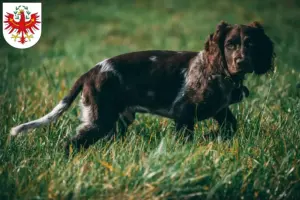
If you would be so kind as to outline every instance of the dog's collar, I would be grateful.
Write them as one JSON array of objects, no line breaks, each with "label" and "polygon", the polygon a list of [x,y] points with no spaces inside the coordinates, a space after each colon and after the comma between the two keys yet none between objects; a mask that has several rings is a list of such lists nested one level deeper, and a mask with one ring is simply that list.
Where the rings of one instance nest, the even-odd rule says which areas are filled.
[{"label": "dog's collar", "polygon": [[242,86],[242,83],[245,78],[244,75],[240,77],[238,76],[232,76],[225,68],[224,72],[225,70],[225,79],[230,81],[234,86],[234,87],[239,88]]},{"label": "dog's collar", "polygon": [[245,78],[245,74],[239,75],[231,75],[228,70],[224,68],[225,79],[230,80],[236,88],[238,88],[242,86],[242,83]]},{"label": "dog's collar", "polygon": [[231,76],[227,76],[224,78],[230,80],[232,84],[233,84],[235,88],[240,88],[242,85],[242,80],[234,80]]}]

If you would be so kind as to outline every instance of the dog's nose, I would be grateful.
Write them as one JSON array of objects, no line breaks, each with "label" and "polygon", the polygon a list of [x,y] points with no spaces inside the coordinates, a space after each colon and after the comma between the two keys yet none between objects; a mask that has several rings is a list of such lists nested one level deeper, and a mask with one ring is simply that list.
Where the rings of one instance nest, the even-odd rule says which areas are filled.
[{"label": "dog's nose", "polygon": [[245,64],[246,60],[243,58],[237,58],[236,61],[237,65],[241,65]]}]

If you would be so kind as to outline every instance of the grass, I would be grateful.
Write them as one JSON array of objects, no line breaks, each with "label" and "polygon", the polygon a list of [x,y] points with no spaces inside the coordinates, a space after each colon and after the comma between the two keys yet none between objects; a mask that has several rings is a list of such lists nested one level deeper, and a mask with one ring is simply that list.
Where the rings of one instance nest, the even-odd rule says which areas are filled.
[{"label": "grass", "polygon": [[[26,50],[13,49],[1,39],[0,48],[0,199],[201,199],[300,199],[300,189],[300,90],[296,86],[300,81],[300,44],[299,3],[295,1],[239,1],[230,0],[222,1],[160,0],[113,1],[105,0],[97,3],[92,1],[51,1],[43,3],[43,27],[41,39],[34,47]],[[208,34],[214,31],[216,24],[222,19],[232,23],[247,23],[253,20],[263,21],[267,32],[275,43],[277,56],[275,73],[269,76],[256,77],[251,75],[246,82],[251,94],[245,101],[232,107],[239,123],[239,129],[233,140],[228,142],[204,141],[201,135],[216,125],[211,119],[197,124],[194,141],[186,144],[175,138],[174,124],[171,120],[149,115],[138,115],[138,119],[128,131],[126,138],[112,141],[100,141],[85,152],[81,152],[71,159],[65,159],[62,146],[66,136],[73,134],[78,122],[79,109],[75,105],[56,122],[50,126],[32,131],[28,135],[14,139],[9,138],[9,129],[14,125],[37,118],[50,111],[67,92],[78,76],[103,59],[126,52],[150,49],[201,50]]]}]

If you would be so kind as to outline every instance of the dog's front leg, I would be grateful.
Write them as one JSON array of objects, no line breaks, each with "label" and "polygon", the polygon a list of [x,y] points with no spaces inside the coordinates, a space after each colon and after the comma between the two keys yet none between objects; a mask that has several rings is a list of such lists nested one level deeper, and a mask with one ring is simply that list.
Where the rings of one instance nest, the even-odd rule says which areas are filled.
[{"label": "dog's front leg", "polygon": [[249,91],[247,87],[242,85],[241,87],[237,88],[232,91],[230,104],[233,104],[241,102],[244,98],[249,96]]},{"label": "dog's front leg", "polygon": [[229,108],[228,106],[217,113],[214,117],[214,118],[218,123],[221,130],[223,134],[221,135],[225,138],[223,139],[231,139],[235,133],[237,129],[237,121],[235,117]]},{"label": "dog's front leg", "polygon": [[194,126],[194,122],[191,122],[175,121],[175,125],[176,131],[177,132],[183,133],[184,138],[189,141],[193,140],[194,136],[193,137]]},{"label": "dog's front leg", "polygon": [[[221,138],[226,140],[228,139],[231,139],[234,135],[237,129],[237,121],[233,114],[230,110],[228,106],[217,113],[213,118],[217,121],[219,126],[219,130],[208,133],[203,136],[206,139],[215,139],[219,136],[223,137]],[[221,136],[220,134],[221,132]]]},{"label": "dog's front leg", "polygon": [[119,118],[116,124],[115,123],[114,133],[115,135],[118,134],[121,136],[124,136],[127,131],[128,127],[129,126],[134,122],[135,118],[135,114],[136,114],[134,110],[129,108],[125,109],[122,113],[119,114]]},{"label": "dog's front leg", "polygon": [[184,104],[180,106],[177,107],[181,107],[181,109],[176,111],[178,112],[176,114],[177,116],[175,120],[175,127],[177,132],[182,132],[183,130],[183,134],[186,140],[193,140],[194,136],[193,138],[194,125],[195,121],[194,122],[195,111],[194,106],[188,104]]}]

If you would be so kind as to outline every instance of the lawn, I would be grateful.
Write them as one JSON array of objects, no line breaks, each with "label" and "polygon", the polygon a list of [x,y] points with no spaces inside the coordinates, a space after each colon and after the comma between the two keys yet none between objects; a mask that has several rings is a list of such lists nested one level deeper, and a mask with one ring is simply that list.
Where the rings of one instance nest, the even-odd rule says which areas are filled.
[{"label": "lawn", "polygon": [[[20,50],[12,48],[1,38],[0,49],[0,199],[300,199],[300,65],[300,3],[295,0],[279,1],[244,1],[224,0],[212,1],[148,0],[56,1],[43,2],[43,20],[42,35],[38,43],[30,49]],[[241,103],[231,106],[239,124],[238,132],[231,141],[224,142],[203,140],[202,135],[216,126],[215,121],[207,120],[196,125],[194,142],[186,143],[175,137],[174,123],[167,119],[155,116],[139,114],[124,138],[111,141],[104,140],[100,141],[84,152],[79,153],[68,159],[64,156],[62,145],[67,137],[74,134],[79,121],[78,98],[69,110],[56,122],[46,127],[31,131],[26,135],[13,139],[9,137],[9,129],[17,124],[41,117],[52,109],[66,94],[76,79],[83,73],[105,58],[132,51],[151,49],[190,50],[197,51],[202,50],[208,34],[215,30],[216,25],[221,19],[233,23],[248,23],[254,20],[263,22],[267,33],[275,43],[277,56],[275,73],[260,77],[249,75],[245,84],[250,90],[250,96]]]}]

